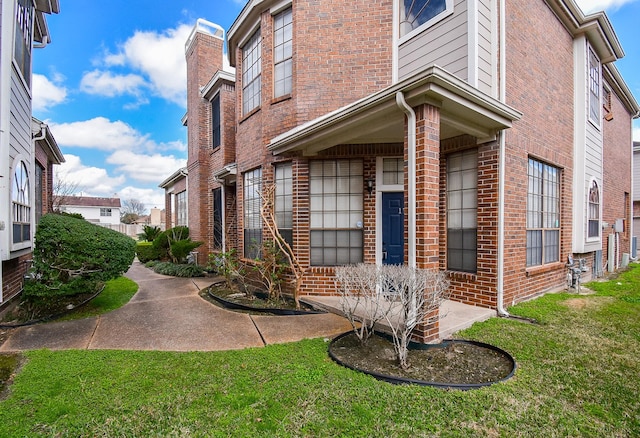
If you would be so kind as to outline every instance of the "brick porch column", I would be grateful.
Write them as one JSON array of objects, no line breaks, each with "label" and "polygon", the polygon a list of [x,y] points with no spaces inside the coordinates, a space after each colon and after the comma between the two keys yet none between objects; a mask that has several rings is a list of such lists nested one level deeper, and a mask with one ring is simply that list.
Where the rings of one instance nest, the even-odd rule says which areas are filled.
[{"label": "brick porch column", "polygon": [[[439,108],[426,104],[414,108],[416,116],[416,201],[415,205],[416,223],[416,268],[439,270],[439,189],[440,167],[440,119]],[[433,342],[439,338],[439,332],[438,309],[425,316],[425,320],[416,326],[412,340],[423,343]]]}]

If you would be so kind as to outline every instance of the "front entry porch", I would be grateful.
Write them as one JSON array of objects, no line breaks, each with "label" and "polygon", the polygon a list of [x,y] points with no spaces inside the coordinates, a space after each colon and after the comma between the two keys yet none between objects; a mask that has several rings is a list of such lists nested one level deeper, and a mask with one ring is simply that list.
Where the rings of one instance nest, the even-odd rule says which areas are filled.
[{"label": "front entry porch", "polygon": [[[445,300],[440,309],[439,334],[439,339],[441,340],[450,338],[459,331],[469,327],[474,323],[484,321],[497,315],[496,310],[466,304],[451,300]],[[340,300],[340,296],[305,296],[300,299],[316,307],[338,315],[342,315]]]}]

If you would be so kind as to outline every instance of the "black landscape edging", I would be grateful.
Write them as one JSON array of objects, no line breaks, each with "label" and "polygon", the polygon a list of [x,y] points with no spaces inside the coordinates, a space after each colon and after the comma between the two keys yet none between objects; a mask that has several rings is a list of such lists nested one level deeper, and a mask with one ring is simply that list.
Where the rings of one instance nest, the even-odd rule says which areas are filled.
[{"label": "black landscape edging", "polygon": [[224,299],[212,293],[208,288],[207,292],[210,298],[214,299],[224,307],[224,308],[232,310],[239,310],[262,313],[267,313],[280,316],[308,315],[313,314],[322,314],[326,313],[325,311],[307,310],[286,309],[280,308],[270,308],[250,306],[232,302]]},{"label": "black landscape edging", "polygon": [[[350,331],[342,334],[334,338],[329,345],[328,351],[330,358],[340,365],[355,371],[370,375],[379,380],[394,384],[415,384],[423,386],[431,386],[443,389],[451,389],[466,390],[477,389],[508,380],[514,375],[517,365],[512,356],[507,352],[499,348],[492,345],[476,341],[453,339],[443,340],[440,345],[428,344],[420,344],[412,342],[409,349],[419,349],[438,348],[443,347],[452,343],[466,343],[495,351],[505,356],[512,364],[512,370],[507,376],[495,381],[479,383],[468,383],[464,384],[440,382],[431,382],[420,380],[387,375],[361,369],[346,363],[339,359],[332,353],[331,347],[337,340],[354,333]],[[376,333],[386,338],[389,335]]]},{"label": "black landscape edging", "polygon": [[70,309],[64,311],[53,315],[16,324],[0,324],[0,328],[6,329],[23,327],[56,320],[80,308],[98,296],[104,289],[106,285],[103,285],[97,292],[79,304]]}]

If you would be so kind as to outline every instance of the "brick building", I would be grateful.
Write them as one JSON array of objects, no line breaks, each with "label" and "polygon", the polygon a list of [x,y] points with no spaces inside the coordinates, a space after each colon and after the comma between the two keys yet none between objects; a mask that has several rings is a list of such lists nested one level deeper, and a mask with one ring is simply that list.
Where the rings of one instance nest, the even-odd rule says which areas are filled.
[{"label": "brick building", "polygon": [[47,125],[32,117],[31,96],[31,61],[35,48],[43,48],[52,40],[46,21],[47,14],[59,13],[59,0],[37,1],[13,0],[0,0],[0,102],[0,309],[21,291],[24,276],[31,256],[36,225],[41,215],[52,209],[53,165],[62,163],[64,159]]},{"label": "brick building", "polygon": [[[334,294],[333,266],[354,263],[401,264],[447,271],[455,300],[506,312],[506,307],[535,295],[567,287],[567,256],[586,260],[585,276],[598,275],[606,265],[617,267],[630,248],[631,200],[631,119],[638,116],[639,106],[613,64],[624,53],[604,12],[585,16],[572,0],[441,0],[437,1],[359,0],[348,2],[297,0],[250,0],[227,33],[212,22],[199,21],[187,42],[188,94],[187,122],[189,147],[186,181],[188,223],[193,239],[205,241],[200,255],[233,248],[243,259],[255,258],[266,234],[259,212],[261,189],[276,184],[276,221],[305,268],[302,290],[307,295]],[[423,326],[417,336],[427,342],[438,332]]]}]

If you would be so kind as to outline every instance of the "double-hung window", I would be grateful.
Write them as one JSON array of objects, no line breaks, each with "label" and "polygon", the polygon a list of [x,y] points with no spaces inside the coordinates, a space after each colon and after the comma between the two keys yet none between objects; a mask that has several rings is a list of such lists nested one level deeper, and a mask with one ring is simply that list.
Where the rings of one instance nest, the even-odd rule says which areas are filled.
[{"label": "double-hung window", "polygon": [[31,237],[31,213],[29,177],[27,167],[24,161],[19,161],[14,171],[14,175],[11,192],[12,200],[12,230],[13,236],[12,240],[13,244],[18,244],[30,241]]},{"label": "double-hung window", "polygon": [[279,97],[291,94],[292,88],[292,9],[288,8],[274,16],[274,97]]},{"label": "double-hung window", "polygon": [[100,216],[103,217],[111,217],[112,215],[112,209],[110,208],[100,208]]},{"label": "double-hung window", "polygon": [[363,262],[363,186],[364,182],[363,173],[363,162],[359,159],[340,159],[334,160],[311,161],[309,166],[310,184],[310,249],[311,265],[320,266],[330,266],[359,263]]},{"label": "double-hung window", "polygon": [[456,271],[469,272],[476,272],[477,266],[477,181],[478,177],[477,160],[477,153],[475,149],[448,155],[447,160],[447,269]]},{"label": "double-hung window", "polygon": [[213,199],[213,249],[223,249],[223,219],[222,210],[223,206],[222,199],[222,188],[213,189],[212,195]]},{"label": "double-hung window", "polygon": [[527,266],[536,266],[559,261],[560,251],[560,169],[530,158],[528,162],[528,182],[526,232],[527,236],[526,261]]},{"label": "double-hung window", "polygon": [[588,196],[588,238],[596,238],[600,236],[600,195],[599,188],[597,183],[594,179],[591,183]]},{"label": "double-hung window", "polygon": [[187,194],[186,190],[176,194],[176,226],[187,226]]},{"label": "double-hung window", "polygon": [[291,247],[293,244],[293,189],[292,167],[291,163],[284,163],[275,166],[275,216],[276,224],[281,235]]},{"label": "double-hung window", "polygon": [[595,124],[599,126],[600,124],[600,112],[601,104],[600,100],[601,84],[601,75],[600,62],[593,50],[590,47],[588,51],[589,55],[589,119]]},{"label": "double-hung window", "polygon": [[259,28],[245,45],[242,50],[243,57],[242,62],[242,105],[243,115],[246,115],[256,108],[260,106],[261,100],[261,33]]},{"label": "double-hung window", "polygon": [[14,59],[27,86],[30,87],[31,77],[31,59],[34,11],[33,0],[17,0],[16,5],[15,14],[16,24],[15,29],[14,52]]},{"label": "double-hung window", "polygon": [[244,254],[245,258],[256,259],[261,259],[262,233],[262,226],[261,209],[262,203],[261,199],[262,183],[262,170],[259,168],[244,174],[244,234]]},{"label": "double-hung window", "polygon": [[221,121],[220,100],[220,96],[218,93],[213,99],[211,103],[211,107],[212,121],[211,119],[212,127],[212,148],[218,148],[221,144]]}]

